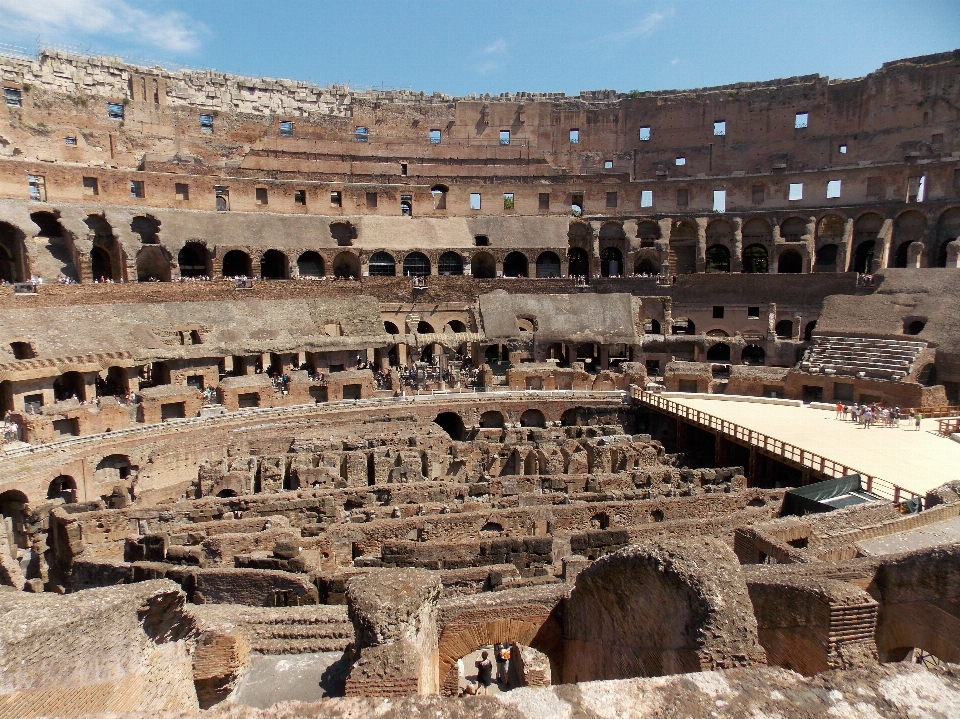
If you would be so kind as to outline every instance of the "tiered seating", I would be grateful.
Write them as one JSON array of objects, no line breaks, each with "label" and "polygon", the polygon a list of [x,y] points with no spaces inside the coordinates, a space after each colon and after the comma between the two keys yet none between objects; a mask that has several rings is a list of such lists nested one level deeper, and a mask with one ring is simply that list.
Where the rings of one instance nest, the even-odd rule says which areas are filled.
[{"label": "tiered seating", "polygon": [[903,380],[911,372],[918,353],[927,346],[926,342],[918,341],[831,336],[817,336],[800,364],[801,369],[812,374],[831,374],[897,381]]}]

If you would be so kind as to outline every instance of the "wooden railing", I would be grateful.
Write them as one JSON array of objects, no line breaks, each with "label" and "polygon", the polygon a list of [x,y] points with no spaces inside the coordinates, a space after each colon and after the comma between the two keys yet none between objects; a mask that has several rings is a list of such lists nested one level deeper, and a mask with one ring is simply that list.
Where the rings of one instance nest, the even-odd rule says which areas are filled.
[{"label": "wooden railing", "polygon": [[713,431],[787,461],[802,468],[810,468],[826,477],[835,478],[859,473],[863,481],[865,490],[896,502],[919,496],[914,492],[872,475],[793,444],[671,400],[658,394],[647,392],[636,386],[631,386],[631,397],[646,405],[657,408],[693,424]]},{"label": "wooden railing", "polygon": [[960,406],[949,405],[947,406],[918,407],[901,410],[901,417],[906,417],[911,411],[915,414],[918,412],[922,414],[925,419],[929,418],[950,417],[960,417]]},{"label": "wooden railing", "polygon": [[948,437],[952,434],[960,431],[960,417],[952,417],[938,420],[938,434]]}]

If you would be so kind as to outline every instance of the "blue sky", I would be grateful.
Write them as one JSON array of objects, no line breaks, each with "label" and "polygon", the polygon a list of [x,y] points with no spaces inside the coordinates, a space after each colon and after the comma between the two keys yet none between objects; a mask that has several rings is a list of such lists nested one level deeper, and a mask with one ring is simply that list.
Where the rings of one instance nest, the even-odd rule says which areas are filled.
[{"label": "blue sky", "polygon": [[890,60],[960,48],[960,0],[847,1],[843,0],[485,0],[466,3],[461,0],[299,0],[267,3],[241,0],[0,0],[0,43],[35,50],[37,42],[163,64],[213,69],[247,75],[309,80],[319,84],[348,83],[356,87],[382,86],[456,94],[532,91],[576,93],[596,89],[634,90],[679,89],[817,73],[837,78],[861,76]]}]

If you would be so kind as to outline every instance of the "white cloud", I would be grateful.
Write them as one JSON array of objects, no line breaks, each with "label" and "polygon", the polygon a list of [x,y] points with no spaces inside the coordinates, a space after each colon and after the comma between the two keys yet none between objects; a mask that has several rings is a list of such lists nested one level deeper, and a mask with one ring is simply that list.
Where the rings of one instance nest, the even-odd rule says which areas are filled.
[{"label": "white cloud", "polygon": [[184,52],[196,50],[200,46],[199,35],[204,27],[182,13],[174,11],[156,12],[132,6],[125,0],[45,0],[39,3],[26,0],[0,0],[0,15],[7,30],[33,37],[50,34],[69,42],[90,36],[104,36],[131,39],[159,48]]},{"label": "white cloud", "polygon": [[486,74],[501,67],[508,57],[508,43],[502,38],[491,43],[481,50],[479,54],[482,60],[477,70],[482,74]]},{"label": "white cloud", "polygon": [[619,42],[636,39],[641,37],[650,35],[663,21],[667,16],[673,14],[672,8],[665,12],[651,12],[638,23],[617,32],[608,35],[603,39],[607,41]]}]

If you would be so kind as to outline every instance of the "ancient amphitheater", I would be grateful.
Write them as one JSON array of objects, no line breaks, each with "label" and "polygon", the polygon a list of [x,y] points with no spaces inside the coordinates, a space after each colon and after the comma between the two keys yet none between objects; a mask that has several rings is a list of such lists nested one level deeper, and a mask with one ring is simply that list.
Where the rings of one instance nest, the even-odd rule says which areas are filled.
[{"label": "ancient amphitheater", "polygon": [[[960,715],[960,344],[960,51],[890,62],[863,78],[842,81],[814,75],[694,90],[452,97],[150,68],[50,51],[35,57],[0,56],[0,411],[4,419],[0,480],[0,716],[469,717],[955,717]],[[458,696],[477,688],[479,651],[508,646],[511,660],[486,696]],[[872,425],[837,417],[836,404],[876,407]]]}]

